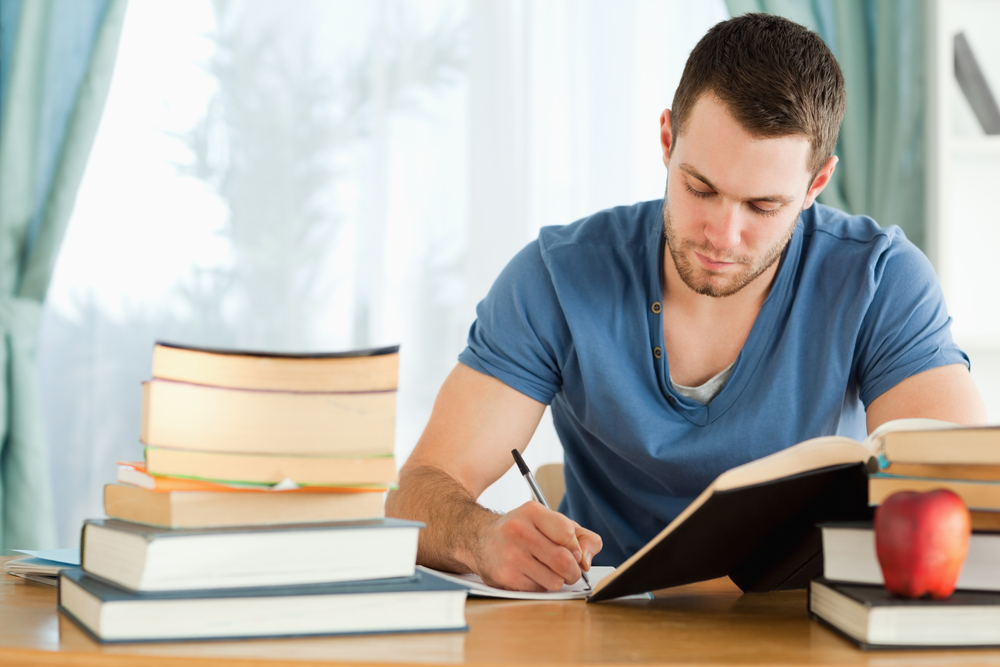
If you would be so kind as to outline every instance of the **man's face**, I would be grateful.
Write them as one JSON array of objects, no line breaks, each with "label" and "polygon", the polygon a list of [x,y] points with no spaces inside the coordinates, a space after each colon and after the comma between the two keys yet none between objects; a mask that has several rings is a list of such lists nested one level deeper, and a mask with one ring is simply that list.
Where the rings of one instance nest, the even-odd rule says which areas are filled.
[{"label": "man's face", "polygon": [[[808,139],[800,135],[771,138],[756,138],[747,133],[730,115],[723,103],[710,93],[702,96],[695,105],[680,136],[673,138],[673,150],[669,157],[666,197],[663,216],[666,242],[677,270],[686,285],[699,294],[716,297],[730,296],[760,277],[776,262],[790,239],[801,209],[812,204],[822,187],[812,183],[806,167],[811,147]],[[670,138],[667,131],[664,150],[668,150]],[[664,116],[669,127],[669,111]]]}]

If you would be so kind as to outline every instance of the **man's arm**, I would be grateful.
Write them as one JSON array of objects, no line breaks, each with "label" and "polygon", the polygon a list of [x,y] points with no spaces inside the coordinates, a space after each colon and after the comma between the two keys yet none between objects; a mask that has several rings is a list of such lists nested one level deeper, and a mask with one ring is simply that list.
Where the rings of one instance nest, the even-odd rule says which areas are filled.
[{"label": "man's arm", "polygon": [[489,584],[516,590],[555,590],[580,578],[581,567],[589,570],[590,560],[602,547],[601,538],[564,516],[532,501],[502,516],[488,510],[475,502],[481,493],[513,465],[511,449],[524,451],[542,416],[545,406],[498,381],[459,363],[446,380],[436,400],[429,422],[418,444],[400,472],[399,489],[390,493],[386,503],[386,515],[423,521],[427,526],[419,539],[418,562],[434,568],[459,572],[474,572]]},{"label": "man's arm", "polygon": [[988,420],[983,402],[967,368],[962,364],[952,364],[931,369],[909,377],[881,395],[869,404],[866,415],[868,432],[893,419],[918,417],[939,419],[965,425],[983,425]]}]

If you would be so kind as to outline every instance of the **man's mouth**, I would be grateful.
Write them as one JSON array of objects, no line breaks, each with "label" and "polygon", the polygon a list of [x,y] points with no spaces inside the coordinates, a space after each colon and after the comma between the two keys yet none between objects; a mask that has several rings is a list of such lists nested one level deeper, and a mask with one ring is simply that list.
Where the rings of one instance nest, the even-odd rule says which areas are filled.
[{"label": "man's mouth", "polygon": [[735,266],[738,262],[726,261],[719,259],[714,259],[701,253],[694,251],[700,263],[707,269],[714,271],[721,271],[731,267]]}]

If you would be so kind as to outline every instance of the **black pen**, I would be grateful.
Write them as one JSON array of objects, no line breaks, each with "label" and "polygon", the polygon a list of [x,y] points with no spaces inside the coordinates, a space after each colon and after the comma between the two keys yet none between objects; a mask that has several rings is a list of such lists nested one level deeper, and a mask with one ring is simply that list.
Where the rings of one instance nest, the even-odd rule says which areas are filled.
[{"label": "black pen", "polygon": [[[534,500],[540,503],[546,508],[551,509],[533,475],[516,448],[512,452],[513,457],[522,475],[529,487],[532,496]],[[582,577],[589,589],[594,589],[586,572],[581,569]]]}]

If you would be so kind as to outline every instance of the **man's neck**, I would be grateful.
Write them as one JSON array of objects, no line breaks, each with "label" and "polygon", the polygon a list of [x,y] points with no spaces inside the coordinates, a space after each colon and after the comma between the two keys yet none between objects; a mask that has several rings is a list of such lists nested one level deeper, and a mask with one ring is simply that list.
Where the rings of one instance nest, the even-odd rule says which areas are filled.
[{"label": "man's neck", "polygon": [[662,312],[665,350],[670,374],[675,383],[692,387],[699,386],[733,363],[742,349],[770,290],[777,272],[778,261],[744,288],[727,297],[713,297],[695,293],[680,277],[668,250],[663,262],[665,269]]}]

